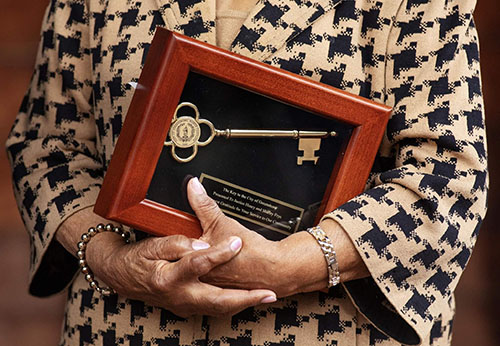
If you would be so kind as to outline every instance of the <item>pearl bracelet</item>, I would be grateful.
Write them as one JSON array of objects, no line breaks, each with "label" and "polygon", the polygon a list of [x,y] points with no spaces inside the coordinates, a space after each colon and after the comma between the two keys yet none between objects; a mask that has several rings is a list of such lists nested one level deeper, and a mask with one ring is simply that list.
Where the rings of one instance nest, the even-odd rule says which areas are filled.
[{"label": "pearl bracelet", "polygon": [[86,259],[86,249],[89,242],[94,236],[100,233],[105,232],[114,232],[120,235],[124,239],[126,243],[130,243],[129,242],[130,233],[124,231],[121,227],[117,227],[111,224],[107,224],[105,227],[103,224],[100,224],[95,227],[90,227],[87,232],[81,236],[81,241],[77,245],[78,249],[77,254],[79,261],[80,270],[85,277],[85,280],[89,283],[90,287],[99,293],[104,296],[108,296],[116,293],[112,288],[108,287],[100,288],[98,281],[96,281],[92,272],[88,266]]},{"label": "pearl bracelet", "polygon": [[322,228],[317,226],[310,228],[306,231],[315,238],[319,245],[322,251],[325,258],[327,264],[328,274],[328,288],[335,286],[340,283],[340,275],[337,262],[336,253],[334,249],[333,244]]}]

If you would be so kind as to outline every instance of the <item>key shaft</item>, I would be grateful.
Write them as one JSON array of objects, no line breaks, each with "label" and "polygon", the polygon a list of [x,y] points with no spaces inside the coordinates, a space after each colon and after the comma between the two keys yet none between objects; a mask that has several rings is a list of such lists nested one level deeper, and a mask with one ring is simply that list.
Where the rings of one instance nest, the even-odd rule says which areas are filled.
[{"label": "key shaft", "polygon": [[335,137],[337,134],[333,131],[330,132],[326,131],[310,131],[288,130],[257,130],[235,129],[231,129],[219,130],[215,129],[215,137],[234,138],[257,138],[261,137],[276,138],[290,138],[294,139],[305,138],[320,138]]}]

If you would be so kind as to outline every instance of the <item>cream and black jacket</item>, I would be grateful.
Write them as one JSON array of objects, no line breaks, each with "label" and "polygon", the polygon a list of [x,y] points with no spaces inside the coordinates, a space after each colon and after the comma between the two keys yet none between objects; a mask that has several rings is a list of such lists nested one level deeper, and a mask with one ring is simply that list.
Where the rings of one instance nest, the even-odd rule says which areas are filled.
[{"label": "cream and black jacket", "polygon": [[268,346],[449,344],[454,310],[453,292],[470,257],[486,208],[487,180],[486,146],[477,36],[473,20],[474,0],[260,0],[250,13],[232,45],[231,51],[389,105],[394,109],[365,192],[328,214],[348,232],[371,273],[371,278],[352,282],[329,292],[304,294],[283,299],[271,305],[251,308],[235,316],[221,318],[197,317],[182,319],[165,310],[117,296],[102,298],[96,295],[76,271],[76,260],[52,238],[57,228],[70,214],[94,204],[134,92],[128,82],[137,82],[156,27],[162,26],[215,45],[215,0],[52,0],[46,13],[34,75],[6,145],[12,162],[15,194],[32,244],[31,293],[43,296],[58,292],[71,282],[62,340],[63,345],[242,345]]}]

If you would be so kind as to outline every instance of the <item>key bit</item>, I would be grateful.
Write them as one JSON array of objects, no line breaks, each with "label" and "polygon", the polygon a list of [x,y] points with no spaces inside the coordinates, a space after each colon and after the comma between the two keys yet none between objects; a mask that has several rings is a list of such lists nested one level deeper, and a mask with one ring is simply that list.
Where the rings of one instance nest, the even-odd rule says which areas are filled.
[{"label": "key bit", "polygon": [[321,142],[321,138],[299,138],[299,142],[298,149],[303,151],[303,156],[297,156],[297,165],[303,165],[303,161],[313,161],[316,166],[319,156],[315,156],[315,152],[320,149]]}]

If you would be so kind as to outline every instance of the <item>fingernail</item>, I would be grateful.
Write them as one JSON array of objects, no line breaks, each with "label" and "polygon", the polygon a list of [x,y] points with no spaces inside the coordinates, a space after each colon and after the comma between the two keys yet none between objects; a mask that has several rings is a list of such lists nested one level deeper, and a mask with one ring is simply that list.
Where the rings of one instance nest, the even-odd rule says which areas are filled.
[{"label": "fingernail", "polygon": [[203,241],[199,240],[194,240],[192,243],[192,248],[197,251],[206,249],[210,247],[211,246],[207,243]]},{"label": "fingernail", "polygon": [[204,188],[202,184],[199,181],[197,177],[196,177],[192,179],[193,183],[192,182],[194,192],[198,195],[201,195],[206,193]]},{"label": "fingernail", "polygon": [[276,296],[268,296],[261,300],[262,305],[263,304],[267,304],[276,302],[277,300]]},{"label": "fingernail", "polygon": [[237,252],[241,248],[242,244],[242,242],[240,238],[237,238],[231,242],[230,247],[233,252]]}]

